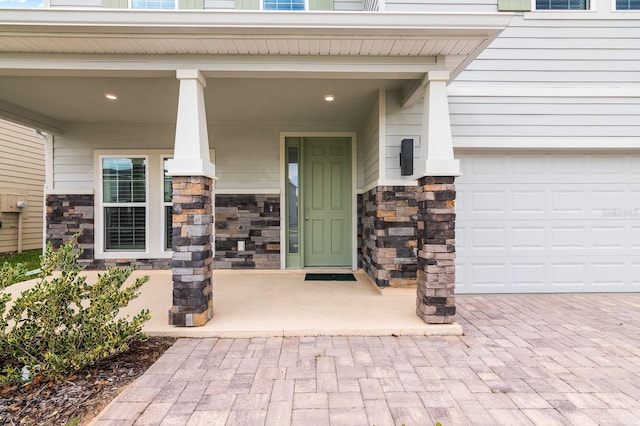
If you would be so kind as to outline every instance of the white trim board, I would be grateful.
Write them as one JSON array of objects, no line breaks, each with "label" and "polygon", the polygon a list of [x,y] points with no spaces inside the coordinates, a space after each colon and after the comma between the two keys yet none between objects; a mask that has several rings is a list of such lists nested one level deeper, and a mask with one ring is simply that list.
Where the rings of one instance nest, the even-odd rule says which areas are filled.
[{"label": "white trim board", "polygon": [[237,194],[248,195],[254,194],[258,195],[278,195],[282,192],[280,188],[267,188],[253,189],[249,188],[235,189],[225,188],[223,189],[215,188],[214,193],[217,195],[233,195]]},{"label": "white trim board", "polygon": [[453,143],[454,149],[545,149],[551,150],[556,149],[640,149],[640,138],[630,137],[544,137],[453,137]]},{"label": "white trim board", "polygon": [[44,194],[47,195],[94,195],[94,189],[45,189]]},{"label": "white trim board", "polygon": [[640,86],[618,87],[545,87],[519,86],[472,86],[450,85],[447,90],[448,96],[453,96],[468,97],[472,96],[485,97],[575,97],[579,98],[610,97],[640,97]]}]

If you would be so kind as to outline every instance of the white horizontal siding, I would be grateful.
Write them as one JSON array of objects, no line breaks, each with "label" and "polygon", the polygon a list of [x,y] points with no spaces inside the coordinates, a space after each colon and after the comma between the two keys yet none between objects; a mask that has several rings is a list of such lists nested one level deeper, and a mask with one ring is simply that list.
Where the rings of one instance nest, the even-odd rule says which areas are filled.
[{"label": "white horizontal siding", "polygon": [[[0,120],[0,185],[0,193],[13,193],[26,194],[28,206],[21,215],[23,219],[22,246],[24,250],[42,248],[42,228],[44,173],[44,143],[31,129]],[[3,224],[0,230],[0,253],[14,251],[18,249],[18,213],[0,213],[0,219]]]},{"label": "white horizontal siding", "polygon": [[69,124],[64,134],[54,138],[53,151],[54,158],[53,163],[54,187],[55,191],[74,190],[92,190],[94,186],[94,173],[93,154],[95,149],[172,149],[174,142],[173,125],[159,124],[131,124],[123,123],[118,125],[94,123]]},{"label": "white horizontal siding", "polygon": [[334,0],[334,11],[362,11],[364,6],[363,5],[363,0]]},{"label": "white horizontal siding", "polygon": [[364,127],[363,133],[358,151],[358,167],[359,171],[358,180],[358,189],[366,188],[375,183],[379,178],[379,152],[380,134],[379,105],[377,101]]},{"label": "white horizontal siding", "polygon": [[401,143],[402,139],[413,139],[414,149],[414,168],[418,159],[418,155],[420,144],[420,136],[422,132],[422,121],[423,103],[418,103],[409,108],[402,109],[400,105],[401,94],[397,91],[387,91],[386,118],[385,175],[386,179],[395,181],[400,180],[405,180],[414,184],[416,180],[411,180],[409,176],[401,176],[399,159]]},{"label": "white horizontal siding", "polygon": [[631,97],[627,98],[606,98],[532,97],[475,97],[453,96],[449,98],[452,126],[452,133],[454,137],[596,137],[637,137],[640,133],[640,99]]},{"label": "white horizontal siding", "polygon": [[[584,137],[607,138],[632,138],[640,135],[640,99],[620,92],[627,88],[640,89],[640,76],[638,62],[640,58],[640,16],[634,21],[609,18],[564,20],[554,19],[527,19],[522,15],[516,15],[502,34],[463,71],[450,86],[456,95],[449,97],[453,136],[465,138],[475,137],[528,138],[574,138]],[[490,96],[490,87],[508,89],[508,96]],[[473,91],[483,85],[487,90],[481,95]],[[581,91],[572,97],[568,90]],[[593,97],[589,96],[590,90],[597,90]],[[543,88],[544,92],[532,93]]]},{"label": "white horizontal siding", "polygon": [[[209,123],[209,132],[210,146],[216,150],[216,189],[228,191],[235,190],[255,190],[279,188],[280,182],[280,132],[342,132],[358,130],[346,125],[336,124],[274,123],[263,124],[245,123],[224,124],[218,123]],[[56,137],[54,141],[54,191],[59,192],[78,190],[87,191],[94,189],[94,150],[153,149],[165,149],[172,151],[174,144],[174,124],[137,124],[131,123],[111,124],[89,123],[73,123],[68,126],[64,135]]]},{"label": "white horizontal siding", "polygon": [[204,9],[235,9],[235,1],[233,0],[204,0]]},{"label": "white horizontal siding", "polygon": [[497,0],[455,0],[447,2],[440,0],[386,0],[385,11],[390,12],[466,12],[470,13],[483,12],[497,12]]},{"label": "white horizontal siding", "polygon": [[455,85],[471,84],[561,86],[577,86],[636,85],[640,84],[640,75],[637,61],[640,57],[640,20],[593,19],[589,20],[564,20],[526,19],[521,14],[513,17],[509,25],[498,38],[469,65],[456,79]]}]

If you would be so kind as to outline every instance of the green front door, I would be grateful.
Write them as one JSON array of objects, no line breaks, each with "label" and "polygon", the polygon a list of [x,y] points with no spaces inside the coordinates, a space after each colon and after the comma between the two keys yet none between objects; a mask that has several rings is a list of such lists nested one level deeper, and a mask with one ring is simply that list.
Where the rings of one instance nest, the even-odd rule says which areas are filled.
[{"label": "green front door", "polygon": [[319,267],[351,266],[352,257],[351,236],[352,232],[351,155],[351,138],[303,138],[303,160],[302,165],[303,173],[302,186],[303,214],[304,266]]}]

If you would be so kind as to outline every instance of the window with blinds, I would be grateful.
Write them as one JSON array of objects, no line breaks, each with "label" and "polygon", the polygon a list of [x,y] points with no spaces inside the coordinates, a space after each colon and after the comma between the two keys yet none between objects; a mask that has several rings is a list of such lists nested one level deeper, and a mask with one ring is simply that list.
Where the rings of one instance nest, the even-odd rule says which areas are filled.
[{"label": "window with blinds", "polygon": [[147,207],[146,158],[116,158],[102,158],[102,197],[104,213],[104,251],[144,251],[146,247],[146,213]]},{"label": "window with blinds", "polygon": [[264,0],[263,7],[264,10],[278,10],[282,11],[285,10],[296,11],[305,10],[305,0]]},{"label": "window with blinds", "polygon": [[589,10],[590,6],[588,0],[536,0],[536,10]]},{"label": "window with blinds", "polygon": [[640,10],[640,0],[616,0],[616,10]]}]

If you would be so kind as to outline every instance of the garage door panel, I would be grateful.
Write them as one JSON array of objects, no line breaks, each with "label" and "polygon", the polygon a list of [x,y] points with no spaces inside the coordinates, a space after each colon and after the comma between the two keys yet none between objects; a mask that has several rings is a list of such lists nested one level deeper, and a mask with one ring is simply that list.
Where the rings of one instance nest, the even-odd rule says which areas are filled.
[{"label": "garage door panel", "polygon": [[584,226],[554,225],[550,225],[551,231],[551,239],[550,246],[556,249],[563,250],[561,249],[582,250],[586,249],[587,239],[587,233]]},{"label": "garage door panel", "polygon": [[572,156],[560,155],[549,158],[550,166],[550,171],[552,175],[572,175],[572,179],[577,179],[579,175],[585,175],[585,165],[589,160],[584,156]]},{"label": "garage door panel", "polygon": [[624,262],[595,262],[591,265],[592,285],[594,289],[599,287],[601,291],[613,290],[612,286],[621,289],[623,289],[625,285],[626,270]]},{"label": "garage door panel", "polygon": [[631,230],[631,245],[633,249],[640,249],[640,227],[633,227]]},{"label": "garage door panel", "polygon": [[591,204],[593,208],[601,211],[612,208],[623,208],[630,203],[629,202],[630,191],[617,190],[610,188],[599,190],[591,190]]},{"label": "garage door panel", "polygon": [[473,219],[496,218],[502,216],[510,218],[533,219],[605,219],[605,215],[623,215],[640,217],[640,190],[626,184],[624,189],[620,189],[620,185],[599,185],[571,184],[557,185],[545,184],[546,190],[535,189],[536,185],[528,184],[458,184],[457,189],[456,211],[461,219],[471,215]]},{"label": "garage door panel", "polygon": [[501,282],[506,278],[506,266],[504,263],[497,261],[493,262],[487,261],[487,262],[471,264],[469,273],[470,277],[474,283],[488,287],[492,287],[499,288]]},{"label": "garage door panel", "polygon": [[582,286],[585,282],[585,265],[581,262],[576,262],[564,261],[566,262],[551,263],[551,275],[552,283],[555,287],[570,286]]},{"label": "garage door panel", "polygon": [[523,227],[513,227],[511,231],[512,235],[512,247],[515,249],[544,249],[546,245],[545,240],[545,231],[544,227],[521,226]]},{"label": "garage door panel", "polygon": [[471,194],[469,206],[470,210],[474,212],[494,213],[500,214],[504,212],[506,208],[505,195],[503,191],[487,191],[479,190]]},{"label": "garage door panel", "polygon": [[545,160],[544,156],[528,155],[513,155],[510,168],[513,174],[523,176],[531,175],[540,176],[544,175],[546,172],[546,167],[541,167],[541,164],[545,166]]},{"label": "garage door panel", "polygon": [[474,157],[466,166],[466,171],[476,176],[482,176],[492,178],[494,179],[503,177],[506,172],[506,159],[497,157],[490,157],[476,158]]},{"label": "garage door panel", "polygon": [[457,291],[461,293],[515,292],[634,291],[640,290],[640,154],[521,154],[493,153],[460,156],[464,175],[457,180]]},{"label": "garage door panel", "polygon": [[536,213],[540,214],[545,212],[545,195],[544,191],[536,191],[534,190],[524,191],[515,190],[511,192],[511,200],[512,212],[517,213]]},{"label": "garage door panel", "polygon": [[592,243],[591,247],[595,249],[610,249],[623,250],[627,248],[625,243],[628,241],[626,233],[627,229],[623,226],[596,226],[592,228]]},{"label": "garage door panel", "polygon": [[506,257],[523,254],[538,255],[542,252],[546,255],[565,256],[569,251],[582,254],[587,252],[596,255],[611,255],[612,251],[622,253],[640,247],[640,229],[631,227],[630,221],[622,221],[617,225],[601,225],[596,222],[584,220],[564,221],[549,221],[537,225],[535,221],[519,220],[506,223],[494,220],[466,222],[458,219],[456,232],[457,252],[462,255],[485,256],[489,253]]},{"label": "garage door panel", "polygon": [[640,291],[640,261],[636,262],[635,262],[628,268],[631,272],[628,276],[632,277],[632,284],[634,287],[630,290],[633,291]]},{"label": "garage door panel", "polygon": [[584,213],[588,198],[587,192],[583,190],[582,191],[574,190],[556,190],[551,192],[551,204],[550,208],[553,213],[558,213],[562,214],[571,213]]},{"label": "garage door panel", "polygon": [[524,263],[514,262],[511,264],[512,268],[512,282],[514,288],[529,288],[534,287],[542,289],[545,287],[546,279],[545,263]]},{"label": "garage door panel", "polygon": [[492,249],[502,249],[505,245],[505,229],[500,227],[476,227],[471,230],[470,236],[471,235],[470,243],[472,248],[477,250]]},{"label": "garage door panel", "polygon": [[637,184],[640,165],[636,154],[620,155],[598,155],[594,154],[576,155],[566,154],[544,155],[507,155],[468,154],[460,157],[465,160],[461,164],[462,175],[457,183],[524,183],[542,183],[559,184],[584,183],[599,184],[624,183]]},{"label": "garage door panel", "polygon": [[621,156],[590,156],[589,158],[591,163],[589,169],[590,174],[597,177],[602,177],[602,175],[616,175],[621,177],[626,173],[625,167],[621,167],[621,163],[624,164],[620,157]]},{"label": "garage door panel", "polygon": [[637,218],[640,218],[640,190],[633,190],[635,191],[631,191],[631,206],[633,211],[632,212],[633,216]]}]

